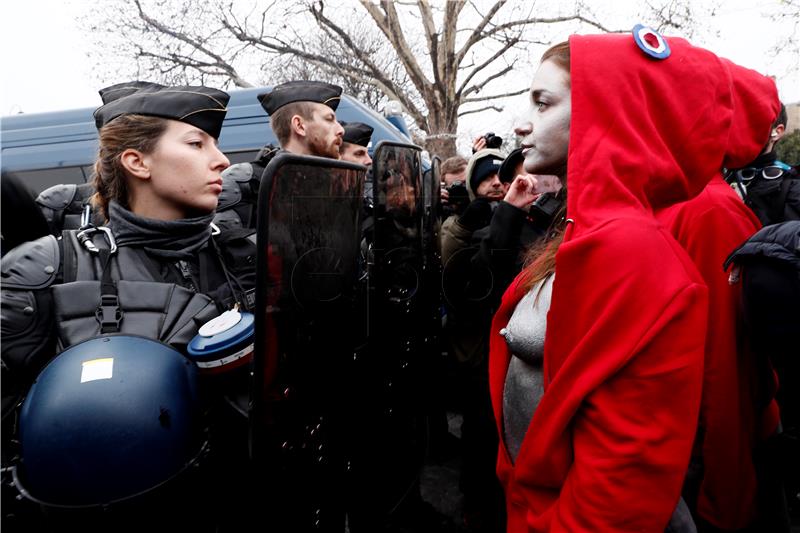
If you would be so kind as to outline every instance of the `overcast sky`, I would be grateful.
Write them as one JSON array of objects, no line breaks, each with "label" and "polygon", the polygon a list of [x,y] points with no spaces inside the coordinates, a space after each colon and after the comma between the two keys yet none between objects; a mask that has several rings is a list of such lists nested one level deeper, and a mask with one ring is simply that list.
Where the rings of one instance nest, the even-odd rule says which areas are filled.
[{"label": "overcast sky", "polygon": [[[5,0],[0,7],[0,49],[2,53],[2,93],[0,97],[0,114],[30,113],[99,105],[98,88],[121,80],[97,80],[92,74],[92,65],[86,56],[92,41],[76,23],[76,16],[96,5],[96,1],[76,0]],[[766,16],[780,0],[725,0],[714,19],[698,22],[709,31],[701,31],[694,42],[736,62],[765,74],[776,76],[780,95],[785,103],[800,102],[800,57],[787,54],[774,58],[768,53],[778,37],[795,33],[794,38],[800,40],[795,23],[786,20],[778,27]],[[468,116],[462,123],[460,135],[463,139],[492,130],[500,133],[510,131],[514,119],[510,113],[489,113]],[[526,104],[526,97],[518,97],[506,109],[522,109]],[[599,7],[605,4],[600,0],[594,0]]]}]

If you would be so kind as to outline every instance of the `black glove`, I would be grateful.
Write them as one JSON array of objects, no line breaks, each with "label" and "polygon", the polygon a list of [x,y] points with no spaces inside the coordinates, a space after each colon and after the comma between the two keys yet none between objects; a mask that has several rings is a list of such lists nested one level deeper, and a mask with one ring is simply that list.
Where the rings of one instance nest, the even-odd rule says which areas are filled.
[{"label": "black glove", "polygon": [[490,224],[493,211],[491,202],[486,198],[477,198],[469,204],[462,215],[458,219],[459,223],[466,229],[471,231],[475,231]]}]

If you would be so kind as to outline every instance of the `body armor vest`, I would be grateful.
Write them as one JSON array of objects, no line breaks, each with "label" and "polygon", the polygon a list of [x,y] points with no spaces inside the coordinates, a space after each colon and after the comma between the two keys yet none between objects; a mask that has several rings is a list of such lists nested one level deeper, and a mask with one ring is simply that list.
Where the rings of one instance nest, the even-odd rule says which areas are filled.
[{"label": "body armor vest", "polygon": [[[142,250],[134,247],[120,247],[108,257],[108,275],[116,289],[115,294],[106,293],[103,286],[103,254],[90,253],[78,239],[78,232],[68,231],[63,233],[63,283],[51,287],[60,349],[109,332],[116,332],[156,339],[182,351],[203,323],[215,317],[219,311],[213,299],[206,295],[175,284],[164,282],[159,273],[159,265]],[[92,241],[98,249],[108,252],[109,244],[102,233],[95,233]]]}]

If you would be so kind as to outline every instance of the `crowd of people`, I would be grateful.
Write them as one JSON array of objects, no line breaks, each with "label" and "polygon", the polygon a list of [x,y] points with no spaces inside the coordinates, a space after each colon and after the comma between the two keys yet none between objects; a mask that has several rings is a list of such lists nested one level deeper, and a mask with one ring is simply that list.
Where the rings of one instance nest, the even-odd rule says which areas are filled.
[{"label": "crowd of people", "polygon": [[[437,251],[441,258],[440,296],[445,365],[431,364],[430,390],[453,381],[462,422],[459,447],[463,519],[458,525],[424,518],[418,481],[386,513],[342,508],[341,520],[326,521],[328,510],[310,509],[311,521],[290,530],[525,532],[529,531],[786,532],[800,519],[800,372],[798,361],[800,307],[800,181],[796,168],[777,159],[774,148],[786,130],[786,113],[772,80],[677,38],[665,38],[647,27],[637,27],[632,34],[575,36],[546,50],[531,82],[529,112],[517,122],[518,148],[503,153],[503,140],[491,133],[474,140],[472,155],[442,161]],[[8,531],[175,529],[245,531],[279,513],[256,489],[265,471],[254,466],[252,419],[251,347],[254,325],[259,252],[274,260],[275,253],[257,240],[259,191],[269,164],[283,154],[346,161],[365,175],[381,164],[370,156],[372,126],[337,121],[340,86],[304,80],[284,83],[258,97],[280,146],[265,146],[254,161],[232,165],[217,146],[229,96],[216,88],[128,82],[101,89],[102,105],[94,112],[100,147],[91,184],[55,186],[33,200],[12,176],[3,176],[2,340],[2,521]],[[358,205],[363,269],[381,253],[369,229],[388,212],[408,240],[425,240],[409,229],[423,197],[412,159],[390,154],[400,173],[368,181]],[[430,391],[430,405],[419,413],[430,429],[431,449],[452,437],[441,424],[447,403]],[[233,351],[210,356],[206,339],[236,331]],[[6,205],[12,205],[31,219],[22,233],[7,232]],[[400,439],[410,454],[420,426],[413,417],[397,424],[412,437]],[[353,413],[340,427],[355,427],[368,440],[370,422]],[[230,368],[235,378],[208,385],[211,371]],[[405,460],[370,450],[369,458],[402,465]],[[346,440],[303,440],[322,448],[344,446]],[[297,478],[283,496],[300,494],[305,480]],[[309,486],[308,493],[335,494],[339,488]],[[370,487],[340,487],[368,498]],[[379,471],[355,479],[379,479]]]}]

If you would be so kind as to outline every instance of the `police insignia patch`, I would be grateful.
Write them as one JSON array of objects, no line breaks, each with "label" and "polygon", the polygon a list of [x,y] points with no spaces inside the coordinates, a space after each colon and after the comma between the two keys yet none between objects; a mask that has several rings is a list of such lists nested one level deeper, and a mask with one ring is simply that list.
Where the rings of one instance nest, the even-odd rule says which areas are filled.
[{"label": "police insignia patch", "polygon": [[657,32],[653,29],[647,26],[641,24],[637,24],[632,31],[635,42],[640,49],[648,55],[656,59],[665,59],[671,55],[670,48],[666,40]]}]

